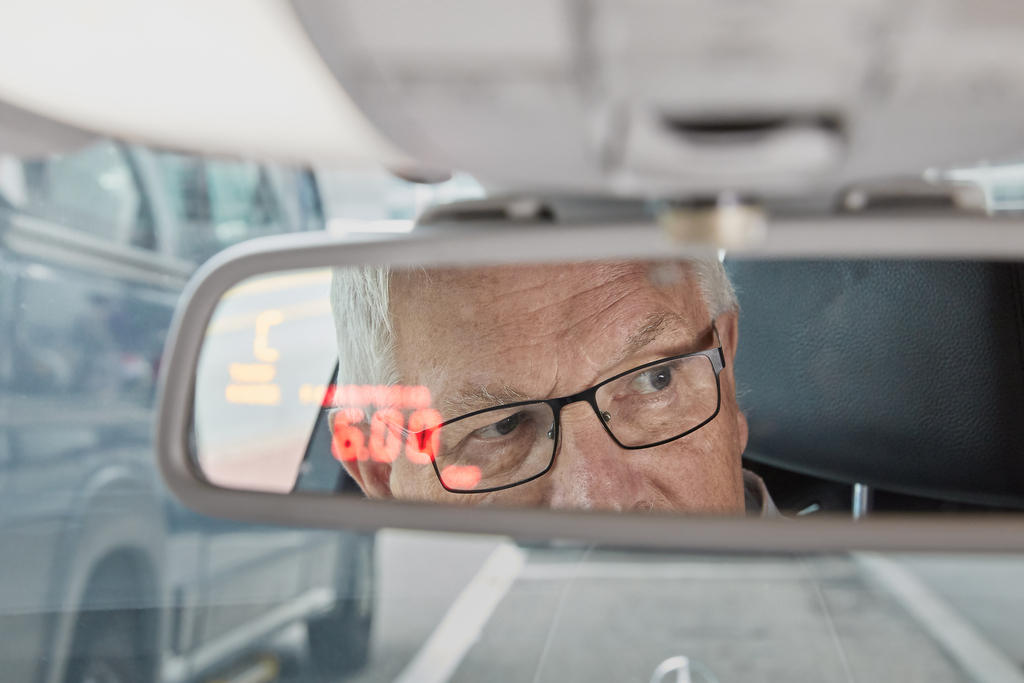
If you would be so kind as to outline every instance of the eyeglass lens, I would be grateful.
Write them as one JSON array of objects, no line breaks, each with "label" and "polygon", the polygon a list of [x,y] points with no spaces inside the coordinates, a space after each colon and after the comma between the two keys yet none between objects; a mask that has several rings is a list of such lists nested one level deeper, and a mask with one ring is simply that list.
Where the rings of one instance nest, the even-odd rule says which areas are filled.
[{"label": "eyeglass lens", "polygon": [[708,357],[700,355],[673,360],[632,373],[602,386],[597,391],[596,400],[601,415],[608,429],[624,447],[637,447],[653,444],[670,439],[699,425],[713,415],[718,405],[718,392],[715,372]]},{"label": "eyeglass lens", "polygon": [[491,410],[447,424],[440,429],[440,445],[436,459],[442,483],[448,489],[462,489],[467,480],[479,478],[473,488],[484,489],[509,485],[532,477],[544,471],[550,463],[555,447],[554,412],[546,402]]},{"label": "eyeglass lens", "polygon": [[[549,467],[557,447],[554,410],[547,404],[541,402],[490,410],[446,424],[442,427],[436,461],[442,484],[452,490],[480,490],[514,485],[539,475]],[[719,399],[716,372],[708,356],[698,355],[668,361],[634,372],[603,385],[596,391],[596,401],[602,421],[618,442],[625,447],[643,447],[672,439],[699,426],[715,414]]]}]

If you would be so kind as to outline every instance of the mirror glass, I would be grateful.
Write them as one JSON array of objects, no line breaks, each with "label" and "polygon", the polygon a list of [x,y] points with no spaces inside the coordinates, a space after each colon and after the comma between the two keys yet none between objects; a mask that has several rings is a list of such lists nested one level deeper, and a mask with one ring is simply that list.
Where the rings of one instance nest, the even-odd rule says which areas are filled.
[{"label": "mirror glass", "polygon": [[1021,267],[1012,263],[901,261],[724,261],[711,257],[689,261],[620,261],[532,265],[394,269],[372,266],[268,273],[227,291],[210,322],[198,369],[195,402],[195,460],[208,480],[225,488],[415,500],[461,505],[494,505],[713,515],[794,516],[833,513],[1004,511],[1021,507],[1024,467],[1014,455],[1024,442],[1019,412],[1024,404]]}]

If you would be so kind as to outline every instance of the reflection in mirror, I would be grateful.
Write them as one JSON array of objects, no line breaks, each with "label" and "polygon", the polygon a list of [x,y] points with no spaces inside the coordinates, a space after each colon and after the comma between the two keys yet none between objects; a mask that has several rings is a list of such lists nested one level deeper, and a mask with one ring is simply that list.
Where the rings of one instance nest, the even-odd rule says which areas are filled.
[{"label": "reflection in mirror", "polygon": [[1020,268],[1014,264],[874,261],[723,263],[711,257],[692,261],[612,262],[393,270],[370,266],[277,273],[245,281],[226,293],[210,323],[198,370],[195,410],[197,464],[212,483],[230,488],[285,493],[311,491],[467,505],[489,504],[573,509],[767,516],[878,510],[972,511],[1021,507],[1024,467],[1011,457],[1024,435],[1013,413],[1024,404],[1024,380],[1020,372]]},{"label": "reflection in mirror", "polygon": [[195,419],[198,464],[209,481],[229,488],[286,492],[293,489],[336,357],[336,349],[328,295],[331,274],[329,270],[312,270],[268,275],[250,279],[225,293],[207,330],[196,378]]}]

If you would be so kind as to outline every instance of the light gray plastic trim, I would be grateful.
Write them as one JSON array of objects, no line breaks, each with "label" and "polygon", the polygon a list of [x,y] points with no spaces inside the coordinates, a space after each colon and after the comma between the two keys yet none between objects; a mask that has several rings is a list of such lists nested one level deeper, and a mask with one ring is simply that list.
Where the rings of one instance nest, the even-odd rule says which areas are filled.
[{"label": "light gray plastic trim", "polygon": [[0,101],[0,153],[6,153],[29,158],[72,152],[87,145],[97,139],[95,133],[73,126],[5,101]]},{"label": "light gray plastic trim", "polygon": [[[253,240],[221,253],[201,268],[188,284],[170,330],[161,371],[155,440],[160,470],[170,489],[189,507],[204,514],[247,521],[333,529],[371,530],[385,527],[496,534],[532,539],[571,539],[602,544],[702,551],[782,552],[858,550],[999,551],[1024,550],[1024,516],[870,518],[855,523],[847,519],[753,520],[475,507],[470,515],[465,507],[393,501],[372,501],[314,493],[285,495],[220,489],[208,483],[196,469],[188,446],[195,374],[206,327],[224,291],[249,277],[274,271],[360,264],[427,265],[599,259],[612,257],[667,258],[710,248],[682,246],[669,242],[653,224],[639,223],[563,226],[547,224],[434,226],[404,236],[342,239],[323,233],[292,234]],[[764,244],[740,251],[741,256],[782,257],[859,257],[1024,259],[1024,221],[946,216],[893,219],[836,218],[780,220],[771,224]]]}]

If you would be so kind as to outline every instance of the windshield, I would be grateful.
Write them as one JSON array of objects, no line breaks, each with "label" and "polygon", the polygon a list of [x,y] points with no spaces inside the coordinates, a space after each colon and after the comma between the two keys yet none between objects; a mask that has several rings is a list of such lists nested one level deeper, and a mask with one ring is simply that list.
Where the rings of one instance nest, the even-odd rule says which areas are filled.
[{"label": "windshield", "polygon": [[[11,681],[334,681],[623,680],[1008,681],[1021,679],[1024,643],[1016,624],[1024,599],[1019,580],[1024,560],[1015,556],[836,554],[820,556],[657,553],[515,539],[385,530],[372,534],[261,526],[201,516],[185,508],[163,487],[152,451],[155,382],[174,307],[196,266],[224,248],[259,236],[325,230],[345,234],[411,231],[417,215],[439,204],[485,196],[481,186],[464,174],[438,185],[416,185],[377,169],[318,169],[192,156],[103,140],[71,154],[41,160],[0,156],[0,441],[0,666]],[[604,420],[603,447],[649,447],[731,414],[734,422],[714,437],[732,449],[743,435],[767,450],[740,452],[722,477],[740,476],[734,512],[748,510],[742,470],[750,471],[780,514],[854,513],[860,481],[834,481],[806,464],[814,449],[800,435],[808,417],[835,416],[823,402],[805,394],[795,415],[767,409],[783,403],[767,382],[792,359],[804,386],[833,389],[843,361],[837,345],[856,330],[840,327],[807,357],[807,333],[769,326],[828,290],[834,295],[816,315],[834,322],[872,298],[894,272],[876,264],[804,264],[779,275],[793,286],[783,306],[757,304],[757,285],[772,266],[710,260],[702,277],[731,277],[748,328],[709,323],[686,307],[630,321],[631,356],[599,345],[614,333],[608,324],[585,329],[570,317],[595,304],[610,321],[630,311],[580,294],[619,286],[674,287],[691,276],[671,262],[598,270],[399,273],[394,286],[433,294],[404,299],[415,338],[435,341],[403,347],[410,368],[456,348],[476,369],[522,370],[520,386],[457,394],[431,375],[404,382],[448,399],[449,479],[428,471],[431,489],[454,497],[480,485],[484,472],[465,469],[501,451],[524,461],[540,447],[542,470],[557,450],[549,422],[563,425],[558,462],[569,463],[575,419]],[[341,458],[335,432],[313,433],[321,407],[346,410],[339,387],[393,386],[395,382],[338,374],[338,331],[331,304],[268,316],[257,296],[326,290],[342,276],[324,271],[240,287],[210,338],[225,341],[211,395],[236,407],[273,403],[272,385],[291,401],[294,446],[280,424],[226,412],[197,438],[248,439],[244,456],[270,444],[299,456],[262,465],[225,456],[217,463],[224,477],[252,486],[268,473],[282,487],[376,496],[369,455]],[[876,509],[946,511],[1007,509],[1005,472],[981,459],[990,474],[986,498],[967,499],[913,490],[870,486]],[[1015,264],[994,270],[954,263],[917,265],[921,283],[949,276],[949,294],[1006,289],[1018,277]],[[551,483],[540,504],[600,507],[600,487],[586,488],[582,470],[572,490]],[[513,291],[541,290],[555,272],[570,298],[541,302],[487,297],[496,282]],[[738,335],[755,347],[758,329],[790,336],[759,338],[778,353],[768,365],[728,354]],[[595,342],[591,349],[565,342],[556,361],[518,352],[571,333]],[[1002,180],[992,191],[993,210],[1016,210],[1020,186]],[[481,336],[470,307],[520,333]],[[529,475],[496,467],[486,471],[495,487],[525,485]],[[896,424],[888,412],[862,402],[854,410],[882,430]],[[565,401],[555,417],[550,402],[593,389],[593,409]],[[1005,367],[988,360],[983,388],[1006,380]],[[865,436],[853,423],[830,422],[829,429],[848,429],[844,444]],[[957,375],[950,378],[970,405],[982,400]],[[924,419],[936,409],[930,398],[906,411]],[[314,439],[323,438],[320,461],[303,459]],[[329,384],[340,402],[322,405]],[[735,369],[737,384],[714,383]],[[671,344],[655,348],[653,339],[671,334]],[[977,315],[993,317],[994,297]],[[681,412],[683,396],[703,396]]]}]

